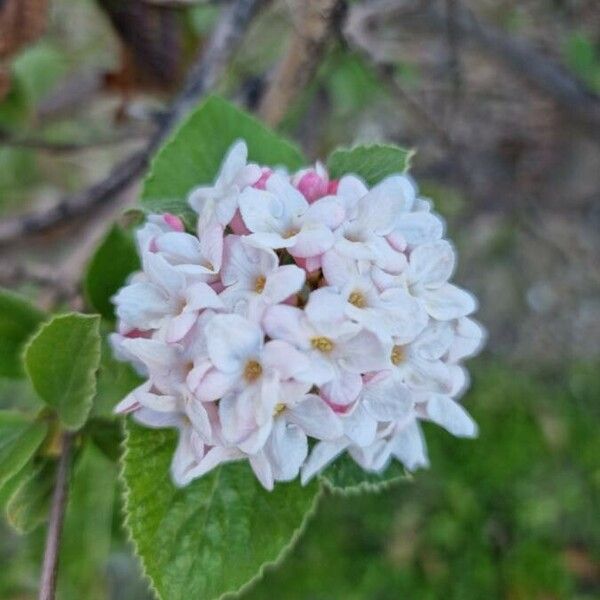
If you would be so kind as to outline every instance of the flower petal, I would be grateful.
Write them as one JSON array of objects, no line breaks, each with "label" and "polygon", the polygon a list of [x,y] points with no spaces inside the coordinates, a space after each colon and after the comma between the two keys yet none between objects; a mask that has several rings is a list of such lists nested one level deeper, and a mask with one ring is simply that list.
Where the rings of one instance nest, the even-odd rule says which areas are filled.
[{"label": "flower petal", "polygon": [[439,425],[455,436],[462,437],[473,438],[477,436],[478,430],[476,423],[462,406],[447,396],[432,393],[426,405],[426,412],[430,420]]},{"label": "flower petal", "polygon": [[476,310],[477,304],[473,295],[466,291],[452,284],[445,284],[441,287],[434,290],[424,290],[420,296],[429,315],[441,321],[446,321],[466,316]]},{"label": "flower petal", "polygon": [[323,440],[332,440],[338,438],[343,434],[343,430],[341,422],[339,418],[326,403],[322,398],[314,394],[309,394],[299,403],[294,407],[286,411],[286,417],[291,423],[295,423],[308,435],[315,438]]}]

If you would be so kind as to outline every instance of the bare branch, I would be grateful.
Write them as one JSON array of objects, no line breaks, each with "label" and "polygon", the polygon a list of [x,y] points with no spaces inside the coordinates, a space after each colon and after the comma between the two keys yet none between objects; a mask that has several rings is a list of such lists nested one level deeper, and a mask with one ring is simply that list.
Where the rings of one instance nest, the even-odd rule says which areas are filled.
[{"label": "bare branch", "polygon": [[56,586],[60,546],[64,519],[67,507],[68,491],[68,479],[71,465],[73,438],[74,433],[64,432],[61,438],[61,451],[49,519],[41,578],[40,581],[39,600],[55,600]]},{"label": "bare branch", "polygon": [[296,4],[297,13],[294,33],[285,56],[279,65],[259,108],[259,114],[268,124],[273,126],[280,123],[292,103],[314,75],[328,43],[335,24],[335,19],[344,3],[339,0],[307,0]]},{"label": "bare branch", "polygon": [[345,29],[345,34],[350,43],[361,48],[379,63],[385,43],[378,34],[377,25],[393,25],[414,31],[420,30],[445,32],[449,26],[453,27],[456,37],[464,44],[474,45],[495,60],[502,63],[540,92],[553,99],[571,121],[583,127],[597,139],[600,139],[600,97],[592,92],[580,81],[526,41],[508,35],[496,28],[478,21],[470,11],[457,3],[449,13],[440,10],[435,3],[416,0],[374,0],[367,3],[353,5],[349,13]]},{"label": "bare branch", "polygon": [[225,7],[208,46],[199,58],[192,65],[182,89],[163,116],[157,129],[143,148],[134,152],[114,167],[106,177],[83,191],[67,197],[49,209],[6,220],[0,224],[0,246],[23,236],[42,231],[92,210],[99,205],[113,200],[116,195],[135,181],[146,168],[152,155],[173,128],[207,91],[214,87],[239,44],[256,10],[263,4],[265,0],[236,0],[231,6]]}]

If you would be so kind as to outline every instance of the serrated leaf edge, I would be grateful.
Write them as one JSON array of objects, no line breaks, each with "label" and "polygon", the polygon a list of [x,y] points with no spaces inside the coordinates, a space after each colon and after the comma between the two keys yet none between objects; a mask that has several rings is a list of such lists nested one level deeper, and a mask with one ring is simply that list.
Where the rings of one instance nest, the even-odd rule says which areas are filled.
[{"label": "serrated leaf edge", "polygon": [[[129,522],[129,514],[128,507],[130,490],[125,477],[125,465],[127,456],[129,452],[128,441],[130,434],[125,425],[125,419],[123,418],[121,427],[124,434],[121,445],[122,450],[119,465],[118,479],[122,488],[121,497],[122,502],[121,507],[123,515],[123,528],[132,547],[139,564],[142,577],[149,583],[149,588],[157,600],[170,600],[161,597],[153,578],[148,572],[144,559],[140,553]],[[266,569],[280,564],[296,545],[316,511],[325,490],[321,484],[316,492],[312,503],[288,542],[274,559],[266,562],[261,565],[255,576],[243,584],[236,590],[227,591],[219,596],[201,600],[220,600],[237,598],[262,578]]]}]

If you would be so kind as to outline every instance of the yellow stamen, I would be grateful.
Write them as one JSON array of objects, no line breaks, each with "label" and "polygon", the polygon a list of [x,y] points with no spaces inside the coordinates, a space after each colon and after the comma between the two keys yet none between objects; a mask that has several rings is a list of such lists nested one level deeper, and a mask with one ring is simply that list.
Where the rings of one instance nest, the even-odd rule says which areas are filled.
[{"label": "yellow stamen", "polygon": [[364,295],[359,291],[353,291],[350,295],[348,299],[349,302],[358,308],[365,308],[367,305],[367,301]]},{"label": "yellow stamen", "polygon": [[280,402],[279,404],[278,402],[274,408],[273,417],[274,415],[274,417],[279,415],[285,410],[286,406],[285,404]]},{"label": "yellow stamen", "polygon": [[282,237],[285,239],[288,239],[292,237],[297,234],[298,234],[299,231],[296,229],[291,228],[286,232],[285,232]]},{"label": "yellow stamen", "polygon": [[266,277],[263,275],[261,275],[256,278],[255,285],[255,292],[261,294],[264,290],[266,282]]},{"label": "yellow stamen", "polygon": [[313,337],[311,340],[311,344],[313,348],[319,351],[324,353],[328,353],[332,351],[334,347],[334,344],[332,340],[328,338],[323,336]]},{"label": "yellow stamen", "polygon": [[261,376],[262,372],[262,366],[256,360],[251,360],[246,363],[244,370],[244,378],[249,382],[253,382]]},{"label": "yellow stamen", "polygon": [[391,354],[391,361],[394,365],[398,366],[400,364],[404,361],[406,357],[405,352],[403,347],[398,345],[394,345]]}]

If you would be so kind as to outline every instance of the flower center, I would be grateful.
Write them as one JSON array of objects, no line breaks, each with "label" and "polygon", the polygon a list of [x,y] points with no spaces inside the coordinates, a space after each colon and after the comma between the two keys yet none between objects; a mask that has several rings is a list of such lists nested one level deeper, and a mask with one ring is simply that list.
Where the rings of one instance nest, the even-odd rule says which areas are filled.
[{"label": "flower center", "polygon": [[332,340],[328,338],[323,336],[313,337],[311,340],[311,344],[313,348],[323,353],[328,353],[332,351],[334,347],[334,344]]},{"label": "flower center", "polygon": [[367,301],[365,297],[362,292],[358,291],[353,291],[348,298],[348,302],[360,309],[367,307]]},{"label": "flower center", "polygon": [[279,415],[285,410],[286,406],[285,404],[280,402],[281,403],[277,403],[274,408],[273,415],[274,417]]},{"label": "flower center", "polygon": [[400,364],[405,361],[406,355],[403,347],[398,345],[394,345],[392,349],[391,356],[391,361],[394,365],[398,366]]},{"label": "flower center", "polygon": [[265,287],[266,282],[266,278],[264,275],[260,275],[256,278],[255,285],[255,292],[259,294],[263,292]]},{"label": "flower center", "polygon": [[298,234],[299,233],[298,229],[292,228],[291,228],[285,232],[282,237],[285,239],[288,239]]},{"label": "flower center", "polygon": [[257,380],[261,376],[262,372],[262,367],[258,361],[254,360],[249,360],[246,364],[244,370],[244,377],[247,382],[253,382]]}]

